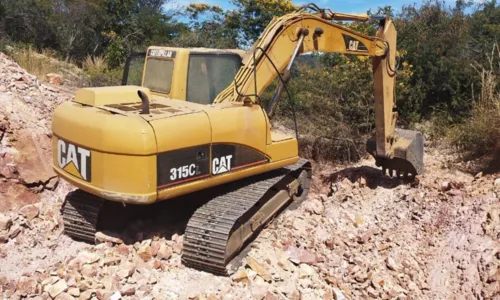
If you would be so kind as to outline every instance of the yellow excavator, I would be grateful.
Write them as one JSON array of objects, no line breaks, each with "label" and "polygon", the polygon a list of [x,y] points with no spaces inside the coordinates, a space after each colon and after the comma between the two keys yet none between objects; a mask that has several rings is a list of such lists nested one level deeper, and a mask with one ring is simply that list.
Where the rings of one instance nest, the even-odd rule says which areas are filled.
[{"label": "yellow excavator", "polygon": [[[93,242],[103,203],[107,201],[145,205],[198,192],[197,197],[206,190],[217,186],[216,192],[191,216],[185,230],[182,261],[187,266],[222,275],[227,274],[226,265],[269,220],[285,207],[298,204],[306,198],[310,187],[312,174],[310,162],[299,157],[297,137],[273,131],[269,119],[289,78],[291,66],[298,55],[314,51],[372,56],[373,65],[376,131],[367,143],[367,151],[375,157],[376,164],[394,175],[411,178],[423,172],[423,138],[420,132],[396,129],[395,97],[394,93],[396,69],[396,29],[389,18],[336,13],[309,3],[292,13],[273,19],[247,53],[243,55],[235,50],[181,49],[151,46],[146,53],[141,85],[78,89],[74,100],[61,104],[53,115],[53,168],[60,176],[79,188],[66,196],[62,209],[66,235]],[[334,20],[369,21],[378,20],[378,30],[375,36],[368,36],[338,24]],[[267,86],[277,77],[280,81],[274,97],[267,108],[262,107],[261,96]]]}]

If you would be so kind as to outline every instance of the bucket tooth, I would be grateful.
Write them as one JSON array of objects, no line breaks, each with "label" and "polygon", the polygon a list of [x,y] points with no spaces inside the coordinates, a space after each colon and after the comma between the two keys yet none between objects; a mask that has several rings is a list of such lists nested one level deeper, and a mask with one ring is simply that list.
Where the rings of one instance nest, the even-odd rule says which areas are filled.
[{"label": "bucket tooth", "polygon": [[394,143],[392,147],[393,151],[393,157],[391,158],[378,156],[376,150],[376,138],[374,134],[366,143],[367,151],[369,153],[375,158],[377,166],[381,166],[384,174],[386,169],[389,169],[389,175],[394,178],[393,170],[396,170],[396,176],[400,177],[402,173],[405,178],[413,178],[417,175],[423,174],[424,170],[424,163],[423,159],[424,149],[424,139],[421,133],[417,131],[400,129],[395,129]]}]

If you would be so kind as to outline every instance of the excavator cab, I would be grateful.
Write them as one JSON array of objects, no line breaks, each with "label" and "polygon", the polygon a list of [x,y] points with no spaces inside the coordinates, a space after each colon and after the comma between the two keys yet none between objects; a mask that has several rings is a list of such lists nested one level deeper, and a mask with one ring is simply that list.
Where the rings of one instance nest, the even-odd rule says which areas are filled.
[{"label": "excavator cab", "polygon": [[231,49],[189,48],[159,47],[151,47],[145,52],[132,53],[126,61],[122,79],[122,85],[141,86],[149,89],[155,95],[203,104],[211,104],[217,95],[230,84],[242,64],[242,58],[245,53],[243,50]]}]

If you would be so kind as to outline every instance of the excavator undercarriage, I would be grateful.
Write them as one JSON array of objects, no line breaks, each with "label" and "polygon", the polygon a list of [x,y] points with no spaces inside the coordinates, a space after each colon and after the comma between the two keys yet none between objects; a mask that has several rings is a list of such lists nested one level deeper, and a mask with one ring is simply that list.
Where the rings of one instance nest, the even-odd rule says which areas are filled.
[{"label": "excavator undercarriage", "polygon": [[[257,233],[280,211],[287,208],[294,209],[300,205],[307,197],[311,185],[312,175],[311,163],[306,160],[301,159],[294,165],[244,179],[230,185],[226,185],[217,191],[216,195],[200,193],[196,196],[207,197],[205,204],[198,208],[190,218],[185,230],[182,258],[182,262],[187,266],[225,276],[229,275],[228,264]],[[92,243],[96,242],[95,234],[99,226],[99,215],[105,201],[101,198],[80,190],[75,190],[67,195],[62,211],[65,231],[66,234],[76,239]]]}]

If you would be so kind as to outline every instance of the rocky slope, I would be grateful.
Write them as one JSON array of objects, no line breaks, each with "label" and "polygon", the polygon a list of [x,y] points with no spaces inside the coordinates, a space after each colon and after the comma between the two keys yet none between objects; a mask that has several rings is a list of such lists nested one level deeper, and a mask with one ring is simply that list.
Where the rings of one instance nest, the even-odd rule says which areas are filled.
[{"label": "rocky slope", "polygon": [[54,190],[59,181],[50,167],[51,153],[51,132],[50,128],[51,120],[51,113],[58,104],[71,98],[74,92],[72,88],[42,83],[34,76],[29,74],[6,56],[0,52],[0,212],[19,208],[24,204],[35,203],[39,201],[44,190]]},{"label": "rocky slope", "polygon": [[50,169],[50,114],[56,104],[71,98],[72,91],[65,92],[64,88],[42,84],[21,70],[4,56],[0,56],[0,111],[2,146],[0,153],[0,258],[0,294],[7,299],[31,298],[38,299],[319,299],[500,299],[500,174],[471,176],[458,170],[453,154],[443,154],[436,149],[426,149],[426,173],[413,184],[382,176],[370,159],[348,166],[315,165],[314,191],[298,209],[286,211],[270,223],[233,264],[236,270],[230,277],[219,277],[184,267],[181,263],[183,232],[190,214],[181,215],[167,203],[156,215],[138,219],[127,226],[123,232],[99,233],[100,245],[91,245],[74,241],[64,235],[59,210],[65,194],[72,189],[67,183],[57,181]]}]

